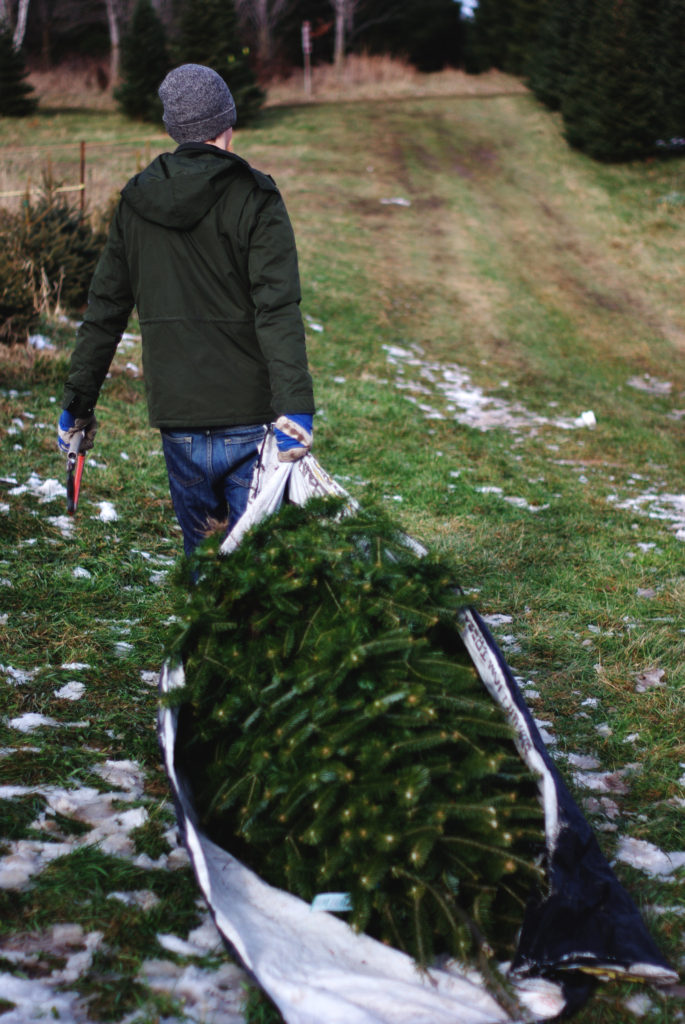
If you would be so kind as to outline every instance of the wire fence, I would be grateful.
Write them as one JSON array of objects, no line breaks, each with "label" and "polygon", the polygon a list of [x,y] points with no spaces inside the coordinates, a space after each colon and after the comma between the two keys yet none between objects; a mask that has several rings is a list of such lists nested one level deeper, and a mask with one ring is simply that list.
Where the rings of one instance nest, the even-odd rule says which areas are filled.
[{"label": "wire fence", "polygon": [[101,212],[107,209],[127,179],[148,164],[153,155],[168,148],[169,140],[166,135],[158,135],[113,141],[82,140],[29,146],[4,147],[0,171],[0,207],[7,209],[21,209],[28,201],[48,188],[55,193],[76,194],[80,209]]}]

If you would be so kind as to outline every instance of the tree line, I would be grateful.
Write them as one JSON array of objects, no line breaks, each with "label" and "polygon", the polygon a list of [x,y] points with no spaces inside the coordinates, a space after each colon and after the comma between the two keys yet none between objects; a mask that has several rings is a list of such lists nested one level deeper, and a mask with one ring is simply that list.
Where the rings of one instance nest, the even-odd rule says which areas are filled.
[{"label": "tree line", "polygon": [[403,59],[426,73],[452,65],[476,74],[494,67],[522,78],[541,102],[561,114],[567,142],[596,158],[610,162],[685,151],[685,0],[564,0],[479,0],[473,17],[463,17],[459,0],[269,0],[0,0],[0,85],[6,97],[10,94],[4,82],[21,44],[31,59],[49,64],[77,51],[108,61],[108,78],[125,113],[157,121],[159,114],[156,86],[169,68],[187,60],[211,65],[224,75],[235,97],[243,126],[251,120],[263,100],[262,86],[272,77],[302,65],[302,23],[309,22],[314,62],[342,63],[349,52],[383,53]]},{"label": "tree line", "polygon": [[[301,63],[301,25],[305,20],[311,23],[315,59],[329,61],[350,51],[385,52],[408,59],[422,70],[432,70],[461,62],[461,5],[453,0],[336,0],[226,0],[222,6],[232,8],[228,16],[239,33],[232,43],[235,48],[249,47],[254,67],[262,78]],[[138,0],[0,0],[0,22],[11,26],[15,48],[23,44],[27,55],[49,65],[74,52],[96,55],[107,60],[112,81],[119,77],[122,40],[134,17]],[[197,7],[192,0],[149,0],[167,38],[177,43],[188,17],[188,6]]]},{"label": "tree line", "polygon": [[473,23],[472,44],[466,56],[467,69],[476,72],[494,66],[524,78],[537,98],[549,108],[561,113],[567,142],[599,160],[621,161],[663,153],[685,153],[685,0],[661,0],[657,5],[649,0],[479,0]]}]

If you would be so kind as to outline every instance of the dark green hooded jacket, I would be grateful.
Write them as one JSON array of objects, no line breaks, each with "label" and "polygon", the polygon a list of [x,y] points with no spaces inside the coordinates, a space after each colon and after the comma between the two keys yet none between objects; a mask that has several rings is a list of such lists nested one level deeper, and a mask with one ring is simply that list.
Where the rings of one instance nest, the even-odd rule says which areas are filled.
[{"label": "dark green hooded jacket", "polygon": [[95,270],[84,320],[80,326],[62,402],[77,418],[90,415],[133,307],[137,307],[142,332],[143,366],[150,422],[154,426],[180,429],[265,423],[284,413],[314,413],[312,386],[307,364],[295,241],[285,205],[273,180],[234,155],[209,145],[190,143],[157,158],[123,188],[105,249]]}]

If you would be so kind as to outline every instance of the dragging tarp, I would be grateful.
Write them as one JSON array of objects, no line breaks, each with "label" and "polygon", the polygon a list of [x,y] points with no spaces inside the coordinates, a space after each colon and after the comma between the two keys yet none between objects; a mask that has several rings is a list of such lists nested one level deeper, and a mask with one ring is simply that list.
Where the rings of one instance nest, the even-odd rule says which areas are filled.
[{"label": "dragging tarp", "polygon": [[[227,850],[211,842],[201,828],[180,750],[177,709],[163,705],[158,726],[165,764],[198,883],[224,939],[292,1024],[351,1022],[378,1024],[509,1021],[549,1018],[587,994],[589,971],[611,972],[660,983],[677,980],[649,938],[638,912],[603,858],[592,833],[547,754],[533,720],[500,653],[478,614],[468,607],[460,613],[459,632],[480,679],[513,727],[520,756],[538,783],[543,803],[547,874],[547,891],[526,914],[516,956],[509,975],[514,998],[470,968],[446,967],[419,972],[410,957],[355,931],[331,914],[313,911],[307,902],[268,885]],[[245,531],[286,502],[303,504],[314,496],[339,495],[354,509],[355,504],[310,455],[296,463],[279,463],[270,438],[266,446],[254,494],[244,515],[222,548],[226,554],[239,544]],[[184,683],[183,669],[165,667],[160,685],[166,693]],[[424,550],[414,543],[417,555]]]}]

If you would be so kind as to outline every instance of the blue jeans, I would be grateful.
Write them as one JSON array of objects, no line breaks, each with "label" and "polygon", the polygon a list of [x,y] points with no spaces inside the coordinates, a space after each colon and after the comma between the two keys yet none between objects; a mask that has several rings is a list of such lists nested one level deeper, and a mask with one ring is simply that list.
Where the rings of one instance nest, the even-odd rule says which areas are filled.
[{"label": "blue jeans", "polygon": [[265,425],[255,425],[201,430],[161,430],[161,436],[169,480],[170,492],[175,513],[183,533],[185,554],[189,555],[206,537],[213,523],[226,524],[227,533],[245,511],[253,472],[257,462],[260,446],[266,432]]}]

